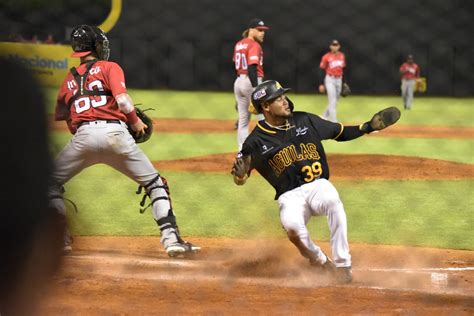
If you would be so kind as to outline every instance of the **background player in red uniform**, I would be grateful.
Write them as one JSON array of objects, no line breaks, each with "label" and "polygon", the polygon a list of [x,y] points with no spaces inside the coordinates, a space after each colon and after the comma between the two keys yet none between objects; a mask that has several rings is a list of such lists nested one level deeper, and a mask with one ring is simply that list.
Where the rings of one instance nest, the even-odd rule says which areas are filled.
[{"label": "background player in red uniform", "polygon": [[325,111],[322,116],[326,119],[335,122],[337,121],[336,111],[337,101],[340,96],[342,88],[342,84],[346,81],[343,74],[346,63],[345,55],[340,50],[340,44],[337,40],[333,40],[330,45],[330,52],[326,53],[322,58],[319,67],[319,92],[323,93],[327,92],[328,104]]},{"label": "background player in red uniform", "polygon": [[234,83],[234,92],[237,103],[237,107],[239,116],[237,131],[237,140],[239,151],[243,143],[248,135],[249,123],[251,115],[248,109],[253,88],[263,81],[264,74],[263,65],[263,50],[261,44],[264,40],[265,32],[268,28],[261,19],[256,18],[250,21],[248,27],[243,34],[243,39],[237,42],[234,48],[233,57],[233,61],[236,69],[237,77]]},{"label": "background player in red uniform", "polygon": [[404,104],[404,109],[411,109],[416,81],[420,76],[420,68],[414,61],[413,55],[409,54],[405,63],[400,66],[401,84],[401,92]]},{"label": "background player in red uniform", "polygon": [[[71,44],[74,51],[72,57],[79,57],[81,62],[77,69],[73,67],[63,83],[58,95],[55,116],[56,121],[65,120],[74,136],[56,158],[50,191],[50,204],[64,215],[63,185],[86,167],[99,163],[104,163],[125,174],[143,187],[151,200],[153,215],[161,231],[161,241],[169,256],[174,256],[199,251],[200,248],[182,240],[177,227],[176,220],[171,204],[167,182],[156,170],[149,159],[137,145],[126,127],[129,123],[132,130],[139,134],[143,134],[146,126],[137,116],[132,99],[127,93],[123,71],[118,64],[108,61],[109,53],[109,42],[104,32],[95,26],[82,25],[75,28],[71,34]],[[66,250],[71,245],[65,244]]]}]

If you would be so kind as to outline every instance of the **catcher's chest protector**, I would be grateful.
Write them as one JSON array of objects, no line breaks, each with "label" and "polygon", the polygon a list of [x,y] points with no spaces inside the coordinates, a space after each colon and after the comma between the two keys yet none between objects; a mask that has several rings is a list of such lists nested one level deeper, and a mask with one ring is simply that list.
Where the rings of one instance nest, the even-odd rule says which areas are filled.
[{"label": "catcher's chest protector", "polygon": [[112,96],[112,93],[109,91],[92,90],[88,90],[85,86],[85,82],[88,75],[93,66],[96,62],[98,60],[94,60],[87,63],[86,70],[83,75],[80,75],[75,67],[71,67],[70,71],[74,78],[79,88],[78,93],[77,93],[73,96],[72,100],[74,100],[79,97],[81,97],[85,95],[92,96]]}]

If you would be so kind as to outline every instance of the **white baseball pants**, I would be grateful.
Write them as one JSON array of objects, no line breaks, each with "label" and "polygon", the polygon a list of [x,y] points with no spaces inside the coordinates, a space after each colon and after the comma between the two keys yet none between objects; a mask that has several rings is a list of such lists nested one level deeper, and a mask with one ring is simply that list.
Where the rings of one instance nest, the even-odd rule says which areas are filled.
[{"label": "white baseball pants", "polygon": [[337,122],[336,110],[337,102],[340,97],[341,92],[342,88],[342,77],[337,78],[326,74],[324,81],[328,99],[328,104],[322,116],[324,118],[333,122]]},{"label": "white baseball pants", "polygon": [[414,95],[414,90],[416,82],[414,79],[403,79],[402,81],[401,88],[402,96],[404,104],[404,108],[407,109],[411,109],[412,104]]},{"label": "white baseball pants", "polygon": [[310,238],[308,230],[306,226],[312,216],[327,216],[327,219],[330,232],[330,242],[332,250],[332,256],[336,267],[346,267],[351,266],[351,257],[347,237],[347,221],[345,212],[337,190],[327,179],[319,179],[301,186],[285,193],[280,196],[278,200],[280,207],[280,220],[290,239],[295,245],[303,256],[307,258],[312,262],[322,264],[326,261],[326,257],[322,250]]},{"label": "white baseball pants", "polygon": [[[149,159],[137,145],[127,129],[127,125],[122,122],[118,124],[99,120],[79,127],[75,135],[59,154],[55,161],[55,166],[52,177],[52,184],[50,188],[51,204],[61,213],[65,214],[65,206],[62,197],[62,186],[73,177],[84,169],[95,164],[103,163],[119,171],[143,186],[148,184],[155,179],[154,185],[163,186],[164,184],[161,178],[156,179],[158,173]],[[172,209],[169,199],[160,199],[153,204],[152,210],[153,216],[156,221],[168,216]],[[176,241],[174,229],[162,230],[162,242],[165,246]],[[161,188],[150,192],[150,200],[163,196],[167,197],[168,193]]]},{"label": "white baseball pants", "polygon": [[[250,80],[247,75],[239,75],[236,79],[234,83],[234,92],[235,98],[237,102],[237,108],[239,116],[237,133],[237,137],[238,151],[240,151],[244,142],[249,134],[249,125],[251,114],[248,110],[249,105],[253,88],[251,84]],[[262,78],[258,76],[258,84],[262,83]],[[258,119],[264,119],[260,114]]]}]

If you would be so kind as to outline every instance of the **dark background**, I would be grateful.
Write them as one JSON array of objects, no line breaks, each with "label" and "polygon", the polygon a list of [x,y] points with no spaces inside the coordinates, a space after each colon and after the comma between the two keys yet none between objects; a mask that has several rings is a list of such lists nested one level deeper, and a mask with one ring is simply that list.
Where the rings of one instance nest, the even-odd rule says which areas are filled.
[{"label": "dark background", "polygon": [[[349,81],[354,94],[399,94],[399,80],[398,69],[408,53],[412,53],[428,82],[428,95],[474,96],[474,47],[473,43],[474,17],[474,0],[342,0],[320,1],[298,0],[220,0],[124,0],[122,14],[117,24],[109,34],[112,44],[112,59],[118,61],[124,68],[129,86],[143,88],[165,88],[187,90],[232,90],[235,76],[232,61],[233,46],[251,18],[261,17],[269,27],[263,46],[266,78],[276,79],[300,92],[314,92],[317,82],[317,69],[320,58],[327,50],[330,40],[335,38],[340,41],[351,70]],[[31,34],[38,30],[53,30],[56,38],[63,40],[71,26],[81,23],[102,24],[111,6],[109,1],[50,1],[57,6],[41,5],[39,1],[2,1],[2,25],[11,32],[10,23],[16,24],[16,30]],[[36,3],[36,9],[20,10],[25,3]],[[3,28],[3,39],[8,35]]]}]

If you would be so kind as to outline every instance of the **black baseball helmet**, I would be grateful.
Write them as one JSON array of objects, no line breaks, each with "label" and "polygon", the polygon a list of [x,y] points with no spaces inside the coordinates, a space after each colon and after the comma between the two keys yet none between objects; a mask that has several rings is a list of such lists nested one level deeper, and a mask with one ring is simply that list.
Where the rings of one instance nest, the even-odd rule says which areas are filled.
[{"label": "black baseball helmet", "polygon": [[105,60],[109,59],[110,52],[109,43],[108,39],[103,31],[99,27],[95,26],[83,25],[79,25],[72,30],[70,39],[71,45],[74,52],[71,55],[71,57],[83,57],[88,55],[92,53],[95,53],[99,59]]},{"label": "black baseball helmet", "polygon": [[[260,84],[255,87],[251,95],[251,101],[256,110],[260,113],[262,113],[262,106],[265,102],[270,101],[277,98],[292,89],[288,88],[283,88],[279,82],[275,80],[266,80]],[[290,110],[293,111],[294,105],[288,97],[287,100],[289,103]]]}]

